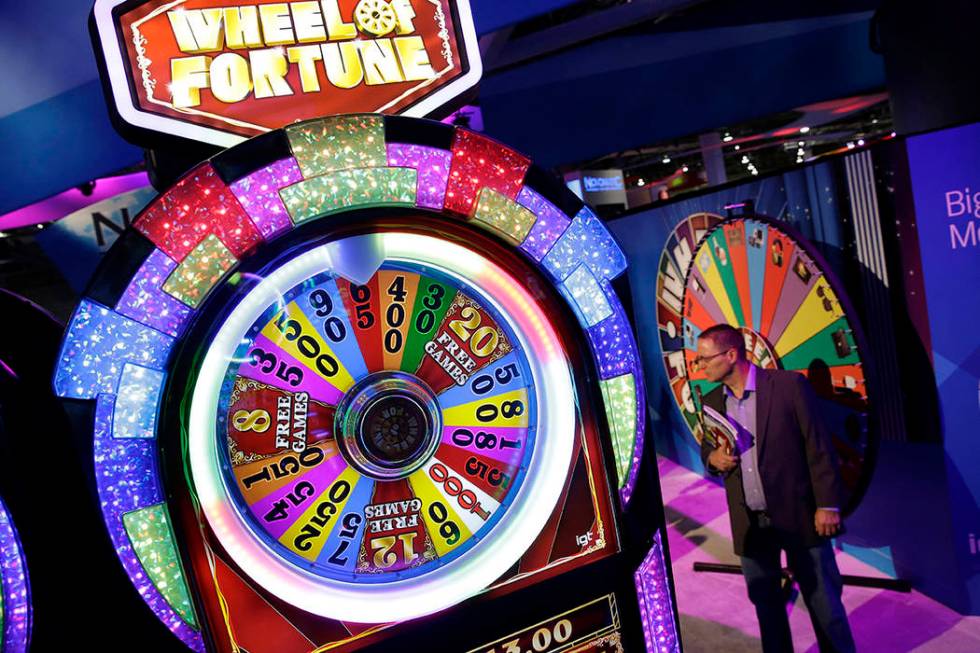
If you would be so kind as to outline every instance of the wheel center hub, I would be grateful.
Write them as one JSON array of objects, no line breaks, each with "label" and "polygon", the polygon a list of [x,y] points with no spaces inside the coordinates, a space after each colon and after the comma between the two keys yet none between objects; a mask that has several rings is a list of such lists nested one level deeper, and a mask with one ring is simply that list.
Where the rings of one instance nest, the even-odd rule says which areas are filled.
[{"label": "wheel center hub", "polygon": [[357,470],[373,478],[389,480],[406,477],[424,465],[438,446],[441,421],[439,407],[434,394],[423,382],[411,375],[400,372],[385,371],[373,374],[363,379],[348,391],[338,406],[335,419],[335,431],[338,445],[343,456]]}]

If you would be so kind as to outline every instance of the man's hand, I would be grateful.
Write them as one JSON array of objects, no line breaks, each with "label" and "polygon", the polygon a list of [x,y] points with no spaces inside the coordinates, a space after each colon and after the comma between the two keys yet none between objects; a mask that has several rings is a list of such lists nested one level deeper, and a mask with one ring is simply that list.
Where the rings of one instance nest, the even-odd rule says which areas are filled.
[{"label": "man's hand", "polygon": [[730,453],[730,449],[723,446],[719,446],[710,453],[708,457],[708,461],[709,465],[720,472],[727,473],[739,465],[739,457]]},{"label": "man's hand", "polygon": [[833,537],[840,533],[841,520],[838,511],[818,508],[815,513],[815,527],[818,534],[824,537]]}]

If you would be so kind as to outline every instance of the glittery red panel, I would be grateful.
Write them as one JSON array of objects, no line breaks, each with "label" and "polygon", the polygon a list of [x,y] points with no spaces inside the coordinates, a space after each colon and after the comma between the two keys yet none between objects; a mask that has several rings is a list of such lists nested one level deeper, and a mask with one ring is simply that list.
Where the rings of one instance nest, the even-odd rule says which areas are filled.
[{"label": "glittery red panel", "polygon": [[261,241],[261,235],[230,190],[217,176],[210,164],[205,163],[193,170],[162,196],[136,221],[134,226],[170,257],[179,263],[207,236],[213,233],[238,258]]},{"label": "glittery red panel", "polygon": [[491,139],[457,128],[452,147],[453,157],[445,200],[445,209],[467,216],[471,214],[480,190],[488,187],[514,200],[521,187],[531,160]]}]

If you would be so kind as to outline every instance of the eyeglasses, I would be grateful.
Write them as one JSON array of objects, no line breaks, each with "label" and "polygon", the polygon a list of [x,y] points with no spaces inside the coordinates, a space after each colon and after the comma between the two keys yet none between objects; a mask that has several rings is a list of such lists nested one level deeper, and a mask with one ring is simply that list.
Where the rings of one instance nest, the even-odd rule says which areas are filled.
[{"label": "eyeglasses", "polygon": [[707,356],[698,356],[693,359],[692,363],[695,368],[700,368],[705,367],[708,361],[715,358],[726,354],[734,348],[729,348],[720,352]]}]

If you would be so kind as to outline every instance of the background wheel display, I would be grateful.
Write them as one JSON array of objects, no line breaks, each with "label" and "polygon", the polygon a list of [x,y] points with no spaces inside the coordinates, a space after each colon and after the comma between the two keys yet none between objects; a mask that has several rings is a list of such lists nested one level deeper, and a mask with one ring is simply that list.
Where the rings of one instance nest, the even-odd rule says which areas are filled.
[{"label": "background wheel display", "polygon": [[[749,360],[761,367],[794,370],[807,376],[820,402],[822,414],[832,432],[834,445],[839,457],[845,491],[844,508],[847,513],[855,508],[872,469],[873,436],[868,426],[868,394],[860,352],[863,339],[841,286],[813,248],[783,225],[759,216],[724,219],[706,231],[688,258],[681,257],[687,265],[682,302],[683,311],[679,324],[675,314],[661,307],[676,338],[661,330],[664,355],[676,402],[699,444],[703,435],[697,415],[701,397],[717,387],[692,367],[699,332],[719,322],[734,325],[744,333]],[[665,276],[664,284],[673,284],[673,278]],[[676,261],[675,253],[666,260]]]},{"label": "background wheel display", "polygon": [[695,213],[682,220],[669,235],[661,255],[657,278],[657,314],[658,330],[665,369],[672,393],[688,426],[694,434],[697,441],[701,441],[701,424],[693,407],[691,389],[688,381],[683,332],[685,282],[698,245],[706,233],[723,220],[722,216],[710,213]]}]

